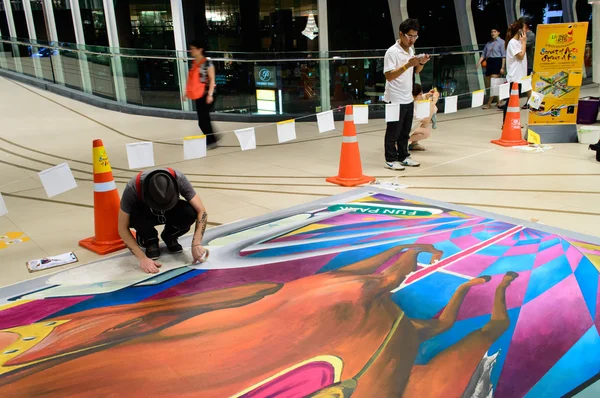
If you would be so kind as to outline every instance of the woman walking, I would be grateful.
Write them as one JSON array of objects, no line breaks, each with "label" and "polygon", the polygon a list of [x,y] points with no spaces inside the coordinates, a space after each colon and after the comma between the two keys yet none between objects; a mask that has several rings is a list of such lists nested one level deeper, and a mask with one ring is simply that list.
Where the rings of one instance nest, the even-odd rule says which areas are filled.
[{"label": "woman walking", "polygon": [[189,72],[186,90],[184,100],[188,98],[195,101],[199,127],[202,132],[206,136],[208,148],[216,147],[216,137],[214,134],[210,118],[210,111],[212,110],[214,102],[214,94],[216,86],[215,81],[215,68],[211,60],[205,56],[205,50],[206,46],[198,40],[194,40],[189,44],[190,53],[194,59],[192,67]]}]

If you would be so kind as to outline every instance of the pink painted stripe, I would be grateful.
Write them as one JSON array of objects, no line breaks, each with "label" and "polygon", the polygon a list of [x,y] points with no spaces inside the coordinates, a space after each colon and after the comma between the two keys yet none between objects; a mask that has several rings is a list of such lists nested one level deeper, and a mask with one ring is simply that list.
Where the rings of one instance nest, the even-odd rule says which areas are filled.
[{"label": "pink painted stripe", "polygon": [[525,228],[522,226],[515,226],[515,227],[503,233],[478,244],[468,249],[455,254],[445,259],[440,261],[436,264],[419,271],[415,272],[412,276],[408,277],[404,285],[405,286],[427,275],[451,264],[461,259],[477,252],[491,245],[515,234]]}]

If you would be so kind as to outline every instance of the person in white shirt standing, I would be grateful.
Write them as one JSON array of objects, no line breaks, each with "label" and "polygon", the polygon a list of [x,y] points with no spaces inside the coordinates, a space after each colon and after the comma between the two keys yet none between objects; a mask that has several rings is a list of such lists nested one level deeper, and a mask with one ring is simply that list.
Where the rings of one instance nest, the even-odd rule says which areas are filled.
[{"label": "person in white shirt standing", "polygon": [[421,72],[424,66],[430,59],[429,55],[415,56],[414,45],[417,39],[420,26],[416,19],[407,19],[400,24],[399,31],[400,39],[391,47],[387,51],[384,58],[384,72],[386,79],[386,84],[384,98],[385,103],[400,104],[399,121],[395,122],[387,122],[385,137],[385,167],[395,170],[404,170],[405,166],[416,167],[421,164],[411,159],[408,148],[414,111],[412,91],[413,87],[413,74]]},{"label": "person in white shirt standing", "polygon": [[[521,80],[527,76],[527,57],[526,53],[527,45],[527,37],[524,28],[523,20],[518,20],[511,25],[508,29],[507,36],[506,62],[507,68],[507,74],[506,78],[507,82],[511,83],[511,90],[512,88],[512,83],[516,82],[519,83],[519,94],[521,91]],[[505,119],[508,105],[508,100],[503,108],[504,112],[503,123]]]}]

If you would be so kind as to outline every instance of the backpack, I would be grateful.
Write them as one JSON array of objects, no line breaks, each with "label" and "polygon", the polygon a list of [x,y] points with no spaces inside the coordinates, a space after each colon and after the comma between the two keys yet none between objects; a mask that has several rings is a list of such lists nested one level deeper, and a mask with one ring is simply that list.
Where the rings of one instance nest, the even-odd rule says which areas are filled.
[{"label": "backpack", "polygon": [[186,94],[189,99],[195,100],[203,97],[205,93],[206,87],[206,83],[202,83],[200,77],[200,67],[206,62],[206,58],[205,58],[197,64],[195,61],[188,75],[188,80],[186,88]]},{"label": "backpack", "polygon": [[[141,202],[143,200],[142,196],[141,183],[141,177],[143,172],[139,172],[136,177],[136,190],[138,198]],[[176,174],[174,170],[171,168],[167,168],[167,169],[171,175],[175,178],[176,178]]]}]

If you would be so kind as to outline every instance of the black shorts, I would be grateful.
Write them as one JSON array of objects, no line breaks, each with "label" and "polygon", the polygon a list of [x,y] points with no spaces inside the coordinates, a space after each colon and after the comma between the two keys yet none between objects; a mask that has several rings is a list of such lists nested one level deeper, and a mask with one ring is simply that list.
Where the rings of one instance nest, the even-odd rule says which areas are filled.
[{"label": "black shorts", "polygon": [[500,74],[502,66],[502,58],[487,58],[486,63],[486,71],[485,76],[498,75]]}]

